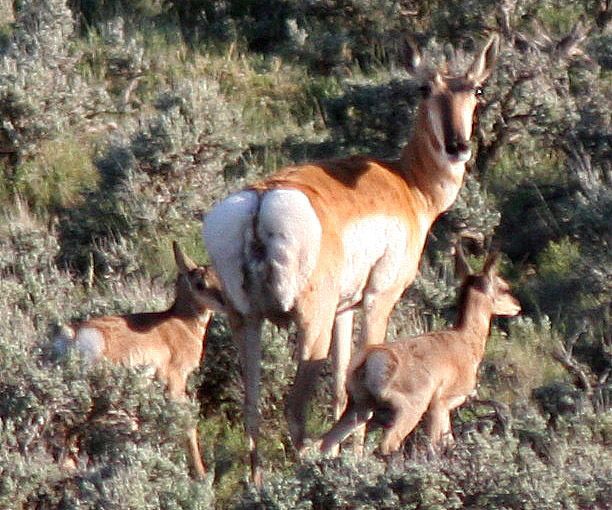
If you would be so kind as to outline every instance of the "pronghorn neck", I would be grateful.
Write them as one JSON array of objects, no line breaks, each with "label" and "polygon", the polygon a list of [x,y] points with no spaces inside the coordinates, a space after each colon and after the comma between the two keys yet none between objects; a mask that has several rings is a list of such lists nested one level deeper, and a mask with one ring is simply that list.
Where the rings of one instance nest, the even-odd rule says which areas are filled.
[{"label": "pronghorn neck", "polygon": [[444,156],[444,148],[430,128],[426,112],[422,108],[418,115],[418,120],[409,141],[402,151],[400,163],[404,171],[414,182],[426,198],[434,212],[439,214],[447,210],[455,200],[463,182],[465,170],[465,162],[458,162],[452,163]]}]

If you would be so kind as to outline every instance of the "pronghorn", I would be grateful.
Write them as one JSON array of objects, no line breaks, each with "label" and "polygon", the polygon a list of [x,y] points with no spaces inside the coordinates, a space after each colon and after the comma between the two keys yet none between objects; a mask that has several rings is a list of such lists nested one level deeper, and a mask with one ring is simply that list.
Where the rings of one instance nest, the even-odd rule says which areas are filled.
[{"label": "pronghorn", "polygon": [[454,441],[451,429],[450,411],[462,404],[476,387],[477,371],[483,357],[492,316],[515,316],[521,311],[520,303],[510,294],[509,284],[497,275],[496,265],[498,254],[489,255],[480,274],[472,275],[458,244],[457,251],[457,271],[464,279],[460,294],[458,315],[453,328],[381,345],[368,346],[352,360],[347,379],[348,405],[342,416],[330,431],[322,437],[320,447],[323,452],[327,452],[340,442],[355,428],[366,423],[378,411],[384,418],[385,431],[381,446],[381,454],[386,455],[397,450],[405,438],[416,426],[424,414],[428,416],[427,431],[433,450],[450,445]]},{"label": "pronghorn", "polygon": [[[102,358],[128,366],[147,366],[154,369],[157,377],[166,385],[169,398],[180,401],[186,399],[186,384],[189,374],[198,367],[205,354],[206,333],[213,311],[224,311],[225,306],[217,277],[210,267],[197,265],[183,253],[175,241],[173,248],[178,271],[174,302],[167,311],[138,313],[126,315],[97,317],[69,326],[64,326],[56,339],[56,345],[63,347],[73,344],[83,355],[86,360],[94,362]],[[196,475],[201,478],[206,474],[206,468],[200,453],[196,429],[194,425],[187,432],[190,455]]]},{"label": "pronghorn", "polygon": [[229,318],[234,337],[240,347],[245,387],[244,413],[251,457],[251,475],[256,484],[262,483],[257,452],[259,387],[261,355],[260,338],[262,321],[266,318],[279,324],[296,322],[298,367],[296,378],[287,400],[286,413],[293,444],[299,450],[303,447],[306,404],[312,394],[319,371],[333,345],[335,384],[335,413],[336,419],[345,407],[345,372],[350,358],[354,312],[358,307],[364,311],[361,344],[377,344],[384,341],[388,318],[394,305],[406,287],[414,280],[428,231],[435,219],[453,203],[461,187],[466,165],[471,156],[470,143],[474,114],[481,86],[491,72],[498,48],[498,37],[493,35],[464,75],[452,77],[429,71],[420,65],[420,54],[414,45],[407,45],[407,70],[426,80],[413,134],[398,160],[386,161],[360,156],[288,167],[269,178],[231,195],[215,206],[204,218],[203,237],[231,308]]}]

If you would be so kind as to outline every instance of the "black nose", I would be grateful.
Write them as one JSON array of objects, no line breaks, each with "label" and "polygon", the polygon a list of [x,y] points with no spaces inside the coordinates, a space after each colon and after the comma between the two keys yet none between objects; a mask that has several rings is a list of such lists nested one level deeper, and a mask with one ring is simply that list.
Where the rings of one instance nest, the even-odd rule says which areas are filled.
[{"label": "black nose", "polygon": [[445,149],[448,154],[454,156],[467,151],[469,147],[468,146],[468,142],[464,141],[453,140],[445,144]]}]

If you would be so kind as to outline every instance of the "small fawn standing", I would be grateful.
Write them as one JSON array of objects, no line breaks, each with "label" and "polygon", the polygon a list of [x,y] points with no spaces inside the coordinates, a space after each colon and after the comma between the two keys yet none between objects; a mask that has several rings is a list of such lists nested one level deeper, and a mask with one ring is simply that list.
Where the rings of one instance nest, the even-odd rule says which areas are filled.
[{"label": "small fawn standing", "polygon": [[457,271],[464,279],[460,295],[458,316],[454,327],[383,345],[367,346],[352,362],[347,384],[349,402],[346,410],[331,430],[320,441],[320,451],[327,452],[340,442],[357,427],[369,421],[375,412],[392,413],[391,419],[386,423],[381,449],[383,456],[396,451],[426,412],[428,417],[427,432],[434,450],[453,443],[450,419],[450,411],[462,404],[475,388],[478,367],[483,357],[492,316],[516,316],[520,311],[520,303],[511,295],[508,283],[498,276],[496,268],[498,254],[488,255],[481,274],[472,275],[458,244],[457,249]]},{"label": "small fawn standing", "polygon": [[[117,316],[106,316],[95,318],[70,326],[64,326],[62,331],[56,338],[56,343],[68,344],[73,343],[83,354],[87,360],[94,362],[102,358],[128,366],[144,365],[155,369],[156,376],[166,385],[169,397],[178,401],[186,399],[186,387],[187,377],[200,363],[204,356],[207,328],[213,312],[224,311],[224,301],[216,275],[210,267],[197,265],[183,254],[176,241],[173,248],[178,271],[174,303],[167,311],[139,313]],[[190,453],[197,477],[204,477],[206,469],[200,453],[195,425],[187,431]]]}]

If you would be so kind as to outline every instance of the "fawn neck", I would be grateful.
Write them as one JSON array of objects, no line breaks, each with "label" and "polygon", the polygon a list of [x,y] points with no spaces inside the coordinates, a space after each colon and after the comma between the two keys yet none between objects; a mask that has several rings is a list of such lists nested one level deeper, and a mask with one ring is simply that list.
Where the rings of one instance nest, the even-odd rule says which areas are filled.
[{"label": "fawn neck", "polygon": [[476,355],[482,358],[484,352],[487,339],[489,335],[492,316],[492,304],[490,299],[483,293],[469,286],[462,293],[460,300],[460,305],[454,329],[462,334],[466,342],[472,346]]},{"label": "fawn neck", "polygon": [[198,334],[205,332],[212,313],[207,307],[197,301],[185,282],[183,282],[179,279],[176,285],[176,290],[175,299],[172,305],[168,311],[169,314],[179,317],[185,322],[190,324],[191,328],[197,331]]}]

